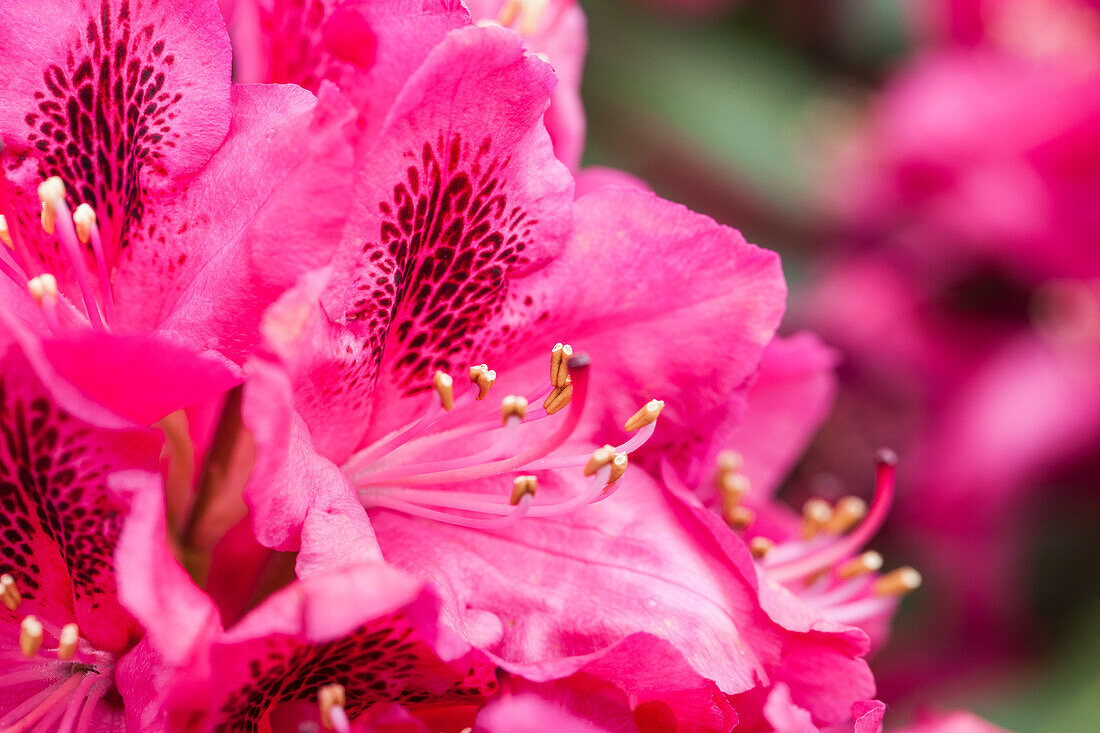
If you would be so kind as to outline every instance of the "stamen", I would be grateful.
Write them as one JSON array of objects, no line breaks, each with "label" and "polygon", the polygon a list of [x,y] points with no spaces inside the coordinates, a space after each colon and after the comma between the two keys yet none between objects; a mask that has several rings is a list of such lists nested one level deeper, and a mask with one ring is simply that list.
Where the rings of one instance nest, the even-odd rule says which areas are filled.
[{"label": "stamen", "polygon": [[70,260],[85,306],[89,320],[93,327],[103,330],[104,326],[91,284],[85,256],[81,249],[71,216],[65,201],[65,188],[60,178],[53,176],[39,185],[38,193],[43,205],[42,220],[43,228],[51,235],[56,225],[60,228],[59,237],[63,249]]},{"label": "stamen", "polygon": [[749,544],[750,551],[753,557],[758,560],[763,559],[774,546],[774,541],[762,536],[757,536],[752,539]]},{"label": "stamen", "polygon": [[22,598],[15,580],[13,576],[9,574],[0,575],[0,601],[6,606],[9,611],[16,611],[21,603]]},{"label": "stamen", "polygon": [[106,319],[108,324],[114,324],[114,310],[113,295],[100,233],[97,224],[97,219],[94,209],[86,203],[81,203],[73,214],[73,219],[79,239],[86,244],[90,241],[97,267],[97,274],[104,305]]},{"label": "stamen", "polygon": [[71,733],[81,708],[85,705],[89,690],[98,682],[97,675],[90,674],[86,674],[84,678],[69,702],[58,728],[58,733]]},{"label": "stamen", "polygon": [[837,571],[837,577],[843,580],[847,580],[856,577],[878,571],[883,566],[883,558],[878,552],[872,551],[867,551],[840,566]]},{"label": "stamen", "polygon": [[31,659],[36,656],[43,642],[43,629],[42,625],[34,615],[28,615],[22,621],[20,627],[20,632],[19,643],[21,651],[26,658]]},{"label": "stamen", "polygon": [[600,469],[610,464],[615,454],[614,448],[609,445],[605,445],[595,450],[592,454],[584,469],[584,475],[589,476],[593,475]]},{"label": "stamen", "polygon": [[735,530],[742,531],[748,528],[756,518],[755,512],[747,507],[738,505],[731,508],[729,512],[725,514],[725,518],[729,526]]},{"label": "stamen", "polygon": [[625,452],[616,452],[611,462],[611,470],[608,480],[609,484],[613,484],[619,480],[625,473],[628,466],[628,454]]},{"label": "stamen", "polygon": [[58,290],[56,278],[52,274],[47,273],[37,276],[28,281],[28,289],[33,298],[41,305],[56,305],[58,298]]},{"label": "stamen", "polygon": [[773,566],[768,570],[775,581],[782,583],[789,582],[806,577],[845,559],[859,550],[878,530],[888,513],[893,496],[896,477],[896,455],[887,450],[880,450],[876,456],[876,485],[874,498],[863,522],[849,534],[806,555]]},{"label": "stamen", "polygon": [[568,405],[572,399],[573,393],[573,387],[570,379],[564,386],[554,388],[547,397],[543,404],[544,409],[548,415],[553,415]]},{"label": "stamen", "polygon": [[51,235],[55,233],[56,219],[56,202],[59,200],[63,201],[65,194],[65,186],[59,177],[53,176],[42,182],[38,188],[38,195],[42,206],[41,215],[41,224],[45,232]]},{"label": "stamen", "polygon": [[628,432],[632,432],[640,428],[655,422],[666,404],[662,400],[653,399],[648,402],[631,417],[627,421],[624,427]]},{"label": "stamen", "polygon": [[97,220],[93,209],[86,203],[81,203],[76,209],[73,214],[73,219],[77,235],[80,241],[85,244],[89,243],[91,235],[91,230]]},{"label": "stamen", "polygon": [[453,384],[453,378],[449,375],[441,371],[436,371],[433,380],[433,386],[440,398],[442,408],[446,411],[451,411],[454,405]]},{"label": "stamen", "polygon": [[803,539],[811,539],[819,534],[831,520],[833,513],[831,508],[827,502],[821,499],[811,499],[804,504],[801,531]]},{"label": "stamen", "polygon": [[509,27],[516,19],[519,15],[522,5],[522,0],[508,0],[501,9],[498,15],[497,20],[499,24],[505,27]]},{"label": "stamen", "polygon": [[479,390],[477,397],[479,401],[484,399],[495,382],[496,376],[496,371],[488,369],[487,364],[482,364],[471,368],[469,373],[470,381],[478,386]]},{"label": "stamen", "polygon": [[513,484],[513,490],[509,501],[510,505],[515,506],[526,496],[534,497],[537,489],[537,477],[533,475],[520,475],[515,478]]},{"label": "stamen", "polygon": [[72,659],[75,654],[79,640],[79,630],[77,624],[71,623],[62,627],[59,637],[59,641],[57,655],[60,660],[67,660]]},{"label": "stamen", "polygon": [[1,242],[14,251],[14,245],[5,215],[0,214],[0,242]]},{"label": "stamen", "polygon": [[920,573],[911,567],[906,566],[897,569],[881,577],[875,582],[873,591],[876,596],[899,596],[904,595],[920,587],[922,580]]},{"label": "stamen", "polygon": [[735,473],[725,473],[718,482],[718,486],[724,514],[728,515],[731,510],[742,502],[750,487],[750,482],[745,474]]},{"label": "stamen", "polygon": [[318,689],[318,700],[322,725],[327,729],[335,730],[339,733],[348,733],[351,728],[344,709],[346,705],[346,695],[344,687],[338,684],[330,684]]},{"label": "stamen", "polygon": [[854,526],[865,517],[868,509],[866,502],[861,498],[853,496],[845,496],[837,503],[830,520],[826,525],[825,531],[832,534],[843,534]]},{"label": "stamen", "polygon": [[568,363],[569,359],[573,356],[573,350],[571,346],[558,343],[553,347],[551,358],[550,381],[553,387],[558,388],[564,387],[569,382]]},{"label": "stamen", "polygon": [[526,417],[528,408],[528,401],[525,397],[514,395],[508,395],[502,400],[501,407],[501,418],[502,424],[507,425],[509,418],[516,418],[521,421]]}]

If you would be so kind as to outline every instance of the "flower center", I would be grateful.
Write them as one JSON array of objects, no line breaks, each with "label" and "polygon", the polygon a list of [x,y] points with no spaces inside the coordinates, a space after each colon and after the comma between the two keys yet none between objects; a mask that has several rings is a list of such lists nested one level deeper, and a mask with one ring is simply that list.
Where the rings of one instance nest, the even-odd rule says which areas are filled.
[{"label": "flower center", "polygon": [[749,487],[736,454],[727,453],[720,457],[717,481],[726,520],[735,529],[746,533],[751,551],[769,579],[784,586],[834,622],[859,625],[884,616],[894,611],[900,597],[921,585],[921,575],[911,567],[902,567],[882,575],[883,557],[876,552],[862,549],[880,528],[892,503],[896,478],[896,458],[892,452],[883,450],[876,457],[877,464],[875,493],[870,508],[860,497],[846,496],[833,505],[820,498],[809,499],[804,506],[798,534],[756,533],[756,514],[742,504]]},{"label": "flower center", "polygon": [[[488,530],[507,527],[525,516],[540,517],[566,514],[611,496],[626,469],[629,455],[651,437],[664,403],[653,399],[626,422],[626,430],[636,434],[618,446],[606,445],[591,452],[558,451],[573,434],[580,420],[588,388],[588,357],[574,354],[569,346],[558,343],[551,353],[550,387],[529,396],[507,395],[495,416],[483,408],[497,375],[484,364],[470,368],[468,388],[456,398],[453,377],[438,371],[433,381],[436,395],[423,416],[353,455],[342,467],[366,508],[384,508],[456,525]],[[580,492],[543,503],[535,501],[538,478],[535,472],[582,468],[590,483]],[[487,479],[512,479],[495,492],[425,488],[477,483],[483,489]],[[529,405],[540,400],[543,406],[532,409]]]},{"label": "flower center", "polygon": [[[33,615],[25,615],[19,625],[18,644],[0,643],[0,690],[20,687],[26,697],[20,704],[0,716],[0,733],[19,733],[55,730],[61,733],[85,733],[91,727],[96,706],[112,686],[113,656],[97,649],[81,638],[76,624],[67,624],[59,629]],[[10,611],[17,612],[22,600],[13,577],[6,574],[0,577],[0,600]],[[30,690],[40,687],[35,693]]]},{"label": "flower center", "polygon": [[[19,233],[6,182],[0,180],[0,242],[7,246],[0,248],[0,271],[19,286],[26,286],[43,311],[50,328],[56,332],[64,321],[106,330],[114,321],[114,303],[103,245],[94,210],[87,204],[80,204],[73,213],[66,202],[65,185],[57,176],[46,179],[39,185],[38,192],[42,207],[40,221],[45,234],[56,237],[58,247],[70,264],[84,311],[59,291],[55,274],[37,271],[42,269],[27,239]],[[94,267],[90,266],[86,255],[87,249],[91,251]]]}]

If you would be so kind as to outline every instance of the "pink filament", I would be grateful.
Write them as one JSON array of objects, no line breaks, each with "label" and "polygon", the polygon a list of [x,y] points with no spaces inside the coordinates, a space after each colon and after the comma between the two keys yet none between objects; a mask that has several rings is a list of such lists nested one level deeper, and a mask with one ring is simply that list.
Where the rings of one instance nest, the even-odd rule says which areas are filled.
[{"label": "pink filament", "polygon": [[782,584],[807,576],[847,558],[857,552],[871,539],[881,526],[887,515],[893,498],[896,475],[896,462],[891,455],[880,454],[877,467],[875,494],[870,508],[863,522],[849,534],[805,556],[769,567],[767,572],[771,578]]},{"label": "pink filament", "polygon": [[62,200],[57,202],[55,216],[57,230],[64,249],[71,262],[78,285],[82,295],[89,320],[94,328],[103,330],[104,326],[92,286],[91,279],[86,260],[76,233],[71,214],[66,204]]},{"label": "pink filament", "polygon": [[411,486],[458,482],[490,477],[519,469],[546,455],[564,443],[574,431],[579,423],[586,397],[588,384],[587,373],[587,364],[573,370],[573,396],[566,419],[551,435],[525,452],[506,459],[447,470],[422,473],[390,480],[394,483]]},{"label": "pink filament", "polygon": [[[29,699],[24,705],[17,707],[4,718],[15,724],[4,728],[0,733],[23,733],[52,710],[60,702],[71,694],[81,683],[83,676],[79,674],[74,674],[58,686],[45,690]],[[28,710],[24,708],[28,706],[33,706]]]}]

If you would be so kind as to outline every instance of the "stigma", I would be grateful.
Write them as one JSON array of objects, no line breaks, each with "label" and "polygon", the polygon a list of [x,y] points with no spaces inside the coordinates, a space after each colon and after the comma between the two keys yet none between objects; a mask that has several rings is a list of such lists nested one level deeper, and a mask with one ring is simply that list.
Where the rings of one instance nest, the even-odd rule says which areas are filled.
[{"label": "stigma", "polygon": [[[588,391],[588,359],[560,342],[551,349],[548,384],[531,394],[507,394],[498,402],[490,398],[498,375],[485,363],[469,368],[465,392],[455,394],[456,379],[440,371],[432,379],[434,391],[424,416],[357,452],[341,467],[367,509],[385,509],[450,524],[484,530],[501,530],[525,518],[564,515],[606,499],[616,491],[628,469],[629,454],[645,443],[653,433],[664,402],[652,399],[628,420],[623,442],[584,452],[564,448],[578,427]],[[555,491],[536,491],[548,471],[571,472],[582,487],[564,496]]]}]

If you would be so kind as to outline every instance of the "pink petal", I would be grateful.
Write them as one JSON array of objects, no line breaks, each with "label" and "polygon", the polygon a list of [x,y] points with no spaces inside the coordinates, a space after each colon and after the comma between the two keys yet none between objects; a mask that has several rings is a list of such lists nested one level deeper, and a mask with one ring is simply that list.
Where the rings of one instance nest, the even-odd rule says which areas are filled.
[{"label": "pink petal", "polygon": [[[0,442],[0,463],[8,479],[0,496],[4,508],[0,515],[0,547],[24,597],[24,611],[37,614],[59,626],[76,619],[83,635],[100,648],[114,651],[125,647],[138,631],[133,620],[117,601],[113,556],[125,507],[106,489],[109,474],[131,468],[156,469],[161,444],[153,432],[113,417],[106,428],[87,422],[83,414],[104,415],[102,408],[70,411],[68,403],[85,409],[91,403],[52,373],[46,383],[18,347],[9,346],[0,363],[4,440]],[[69,403],[57,401],[54,389],[71,398]]]},{"label": "pink petal", "polygon": [[351,152],[343,127],[351,110],[330,88],[323,91],[320,99],[293,86],[234,86],[230,136],[199,175],[183,191],[159,196],[149,214],[158,225],[156,241],[130,249],[117,274],[115,290],[121,318],[129,328],[161,328],[197,346],[214,349],[239,362],[256,348],[258,322],[264,309],[304,271],[323,265],[330,258],[350,204]]},{"label": "pink petal", "polygon": [[467,648],[438,626],[438,602],[417,580],[381,564],[356,567],[299,581],[270,597],[221,638],[212,648],[213,697],[209,702],[210,722],[229,731],[250,724],[281,703],[315,699],[317,689],[324,684],[337,681],[347,688],[347,713],[352,719],[376,702],[400,702],[413,707],[474,702],[496,687],[491,668],[467,653]]},{"label": "pink petal", "polygon": [[358,146],[365,150],[378,136],[389,110],[405,83],[449,30],[469,24],[469,15],[460,4],[437,0],[385,0],[380,2],[360,3],[331,0],[309,3],[293,3],[280,0],[244,0],[238,2],[232,29],[240,82],[294,83],[316,93],[324,80],[335,84],[359,111]]},{"label": "pink petal", "polygon": [[[6,163],[5,170],[23,189],[25,201],[18,224],[24,233],[44,237],[34,225],[38,208],[34,188],[45,175],[60,175],[67,183],[72,202],[88,202],[97,211],[110,260],[124,247],[147,238],[144,215],[151,200],[175,179],[198,170],[222,141],[229,126],[230,47],[217,5],[213,0],[168,0],[157,4],[115,0],[92,4],[68,0],[45,7],[11,2],[0,9],[0,25],[11,30],[0,52],[0,64],[5,70],[5,84],[0,93],[0,133],[6,158],[22,161],[13,171]],[[60,276],[70,270],[56,248],[37,247],[46,269]]]}]

